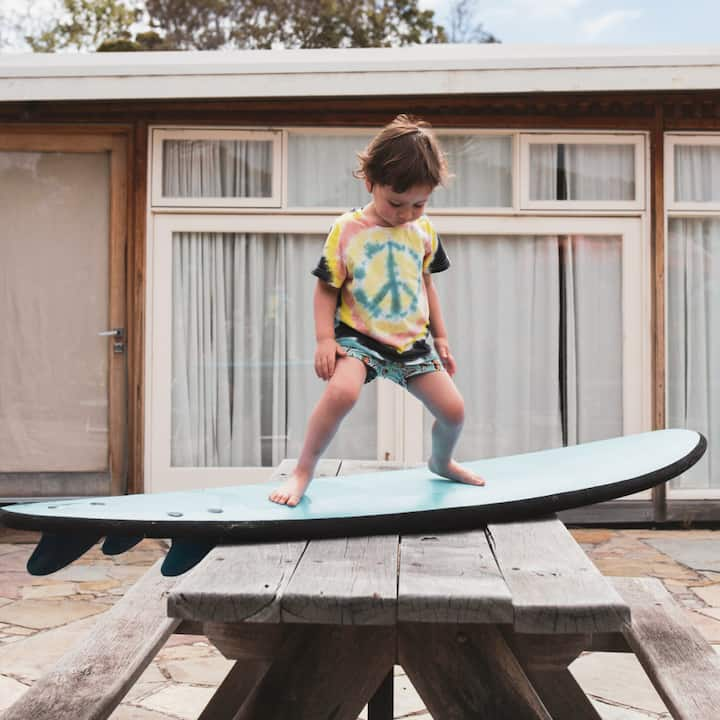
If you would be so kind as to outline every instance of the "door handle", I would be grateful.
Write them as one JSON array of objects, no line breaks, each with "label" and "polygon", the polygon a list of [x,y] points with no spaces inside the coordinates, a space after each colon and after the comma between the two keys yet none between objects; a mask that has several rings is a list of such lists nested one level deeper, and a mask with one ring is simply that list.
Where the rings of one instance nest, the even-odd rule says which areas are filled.
[{"label": "door handle", "polygon": [[113,348],[113,352],[116,354],[122,354],[125,349],[125,328],[115,328],[113,329],[99,332],[98,335],[104,337],[114,337]]}]

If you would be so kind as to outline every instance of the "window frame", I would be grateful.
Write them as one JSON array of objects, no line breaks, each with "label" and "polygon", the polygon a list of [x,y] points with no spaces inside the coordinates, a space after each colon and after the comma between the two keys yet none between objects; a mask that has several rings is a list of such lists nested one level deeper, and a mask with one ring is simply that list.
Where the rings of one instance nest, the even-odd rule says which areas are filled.
[{"label": "window frame", "polygon": [[[720,202],[675,202],[675,175],[674,148],[678,145],[720,145],[720,133],[684,132],[664,133],[664,198],[665,202],[664,221],[664,236],[666,244],[669,237],[669,225],[671,219],[705,219],[720,218]],[[698,500],[720,500],[720,488],[675,488],[668,482],[667,489],[668,500],[675,501]],[[668,384],[669,352],[669,315],[666,309],[663,319],[664,344],[663,348],[664,358],[665,388]],[[664,249],[663,296],[666,303],[668,296],[668,263],[669,253]],[[669,396],[666,391],[663,399],[666,422],[669,415]]]},{"label": "window frame", "polygon": [[675,196],[675,146],[720,146],[720,133],[676,133],[665,133],[664,142],[665,202],[666,214],[675,212],[696,213],[703,215],[707,213],[720,213],[720,199],[714,202],[690,201],[676,201]]},{"label": "window frame", "polygon": [[[519,150],[520,162],[518,172],[520,187],[519,209],[523,210],[586,211],[632,211],[639,212],[646,210],[646,178],[648,170],[646,165],[645,152],[646,133],[628,132],[584,133],[566,133],[543,132],[533,133],[521,132],[519,136]],[[530,198],[530,146],[539,144],[592,145],[632,145],[635,149],[634,156],[636,197],[631,201],[615,200],[611,201],[573,200],[534,200]]]},{"label": "window frame", "polygon": [[[283,131],[276,129],[258,129],[203,127],[186,127],[178,128],[156,127],[151,128],[151,156],[150,160],[151,178],[151,204],[153,208],[191,208],[195,209],[228,208],[236,209],[253,208],[280,208],[283,204],[282,190],[283,186],[283,160],[282,143]],[[162,192],[163,164],[163,143],[167,140],[272,141],[272,188],[270,197],[178,197],[164,196]]]}]

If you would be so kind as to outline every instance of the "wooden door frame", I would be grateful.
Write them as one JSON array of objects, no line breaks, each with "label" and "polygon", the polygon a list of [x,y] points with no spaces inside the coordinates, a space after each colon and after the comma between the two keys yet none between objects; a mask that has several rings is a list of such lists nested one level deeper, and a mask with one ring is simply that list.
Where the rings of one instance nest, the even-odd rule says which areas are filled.
[{"label": "wooden door frame", "polygon": [[109,307],[108,328],[124,328],[124,352],[120,354],[113,353],[109,339],[108,386],[109,450],[110,490],[111,494],[123,494],[129,481],[128,462],[129,455],[128,408],[129,379],[127,270],[126,265],[129,218],[128,187],[128,173],[132,134],[130,126],[46,125],[0,125],[0,151],[86,153],[110,152],[109,235]]}]

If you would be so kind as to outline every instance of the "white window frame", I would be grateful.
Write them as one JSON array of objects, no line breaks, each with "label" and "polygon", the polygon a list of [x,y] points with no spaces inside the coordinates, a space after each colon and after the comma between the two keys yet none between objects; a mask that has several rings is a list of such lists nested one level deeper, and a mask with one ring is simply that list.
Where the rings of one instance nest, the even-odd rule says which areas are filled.
[{"label": "white window frame", "polygon": [[[431,206],[427,212],[433,216],[440,215],[487,214],[508,215],[517,211],[517,172],[518,166],[517,159],[518,151],[517,132],[508,130],[448,128],[434,126],[433,130],[442,145],[442,137],[452,135],[501,137],[509,139],[511,144],[511,206],[471,206],[449,207]],[[283,198],[288,198],[288,145],[290,135],[341,136],[372,136],[379,131],[380,127],[344,128],[284,128]],[[321,213],[330,212],[336,215],[346,211],[348,207],[314,206],[295,206],[287,205],[286,210],[293,213]]]},{"label": "white window frame", "polygon": [[[264,481],[270,477],[272,467],[173,467],[171,463],[171,390],[172,234],[178,232],[228,232],[325,234],[335,215],[246,215],[240,216],[216,215],[158,214],[154,217],[152,242],[148,245],[149,307],[147,318],[148,356],[146,460],[148,492]],[[567,234],[610,235],[622,237],[623,369],[623,432],[627,434],[649,430],[651,426],[651,353],[649,241],[642,218],[526,217],[502,217],[437,217],[434,221],[440,235],[526,235]],[[424,462],[423,445],[422,405],[408,393],[388,382],[379,381],[373,384],[378,395],[377,458],[383,460],[395,460],[412,466]]]},{"label": "white window frame", "polygon": [[[682,218],[720,218],[720,202],[677,202],[674,197],[675,175],[674,148],[678,145],[720,145],[720,133],[676,132],[664,134],[664,172],[665,204],[664,237],[669,238],[669,223],[671,219]],[[715,500],[720,498],[720,488],[674,488],[668,483],[667,491],[669,500],[693,500],[704,499]],[[668,315],[666,311],[664,319],[665,331],[665,373],[668,368]],[[665,251],[664,296],[668,298],[668,278],[667,263],[668,253]],[[669,397],[665,393],[665,417],[669,417]]]},{"label": "white window frame", "polygon": [[[520,133],[520,165],[518,173],[520,182],[520,210],[552,210],[556,212],[571,210],[608,211],[640,211],[646,208],[646,174],[645,145],[646,133],[597,133],[593,134],[575,133],[549,133]],[[635,183],[636,195],[633,201],[547,200],[534,200],[530,198],[530,146],[539,144],[565,144],[632,145],[635,149]]]},{"label": "white window frame", "polygon": [[[227,128],[168,128],[152,127],[152,132],[150,167],[151,171],[151,191],[152,205],[156,207],[175,208],[179,207],[198,208],[280,208],[284,202],[281,193],[283,185],[282,131],[270,129],[266,130]],[[162,195],[163,159],[163,143],[167,140],[183,140],[268,141],[272,142],[273,160],[271,197],[171,197]]]},{"label": "white window frame", "polygon": [[665,133],[664,161],[665,171],[665,194],[666,212],[684,211],[685,213],[714,214],[720,212],[720,200],[714,202],[684,201],[680,202],[675,199],[675,146],[720,146],[720,133]]}]

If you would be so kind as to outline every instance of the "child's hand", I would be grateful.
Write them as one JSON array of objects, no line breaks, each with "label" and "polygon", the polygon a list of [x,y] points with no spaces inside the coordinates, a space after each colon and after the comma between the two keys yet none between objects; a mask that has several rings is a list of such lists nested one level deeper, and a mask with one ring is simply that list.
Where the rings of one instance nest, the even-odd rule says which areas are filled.
[{"label": "child's hand", "polygon": [[456,371],[456,364],[454,358],[450,352],[449,345],[446,339],[442,338],[433,338],[435,348],[443,365],[450,376],[454,375]]},{"label": "child's hand", "polygon": [[330,338],[318,342],[315,355],[315,370],[318,377],[326,381],[330,379],[334,373],[336,361],[336,356],[346,356],[347,352],[342,346],[338,345],[334,339]]}]

